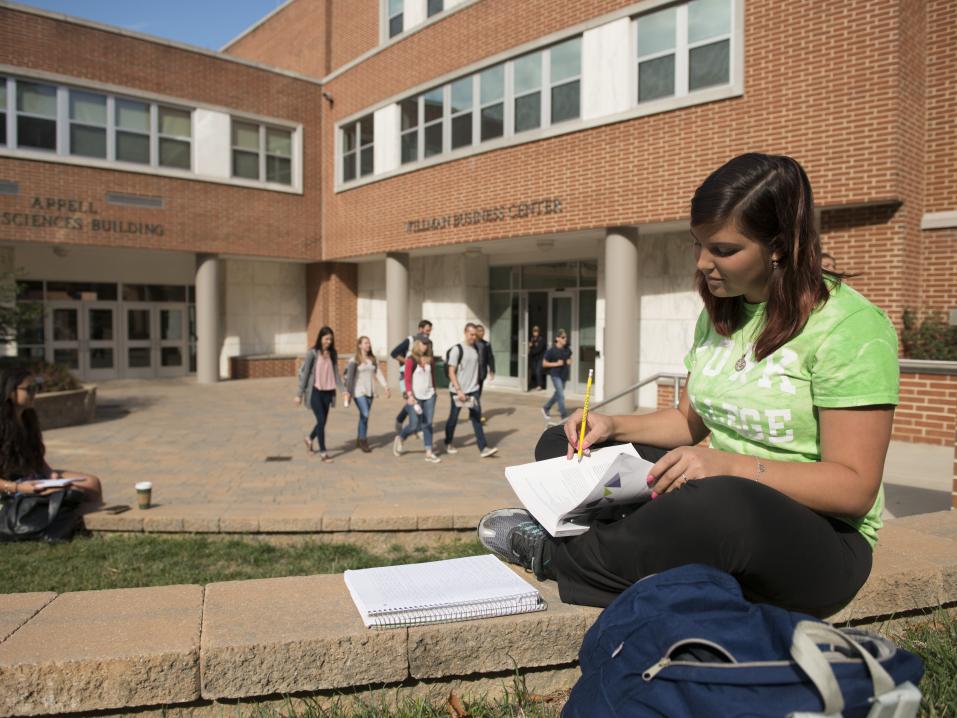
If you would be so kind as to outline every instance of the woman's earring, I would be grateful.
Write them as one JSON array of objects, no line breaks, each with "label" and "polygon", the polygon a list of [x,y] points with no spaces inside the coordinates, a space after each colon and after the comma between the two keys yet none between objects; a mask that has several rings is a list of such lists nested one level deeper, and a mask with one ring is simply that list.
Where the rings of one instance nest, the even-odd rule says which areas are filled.
[{"label": "woman's earring", "polygon": [[780,264],[778,260],[772,258],[771,262],[771,266],[772,270],[775,270],[779,268]]}]

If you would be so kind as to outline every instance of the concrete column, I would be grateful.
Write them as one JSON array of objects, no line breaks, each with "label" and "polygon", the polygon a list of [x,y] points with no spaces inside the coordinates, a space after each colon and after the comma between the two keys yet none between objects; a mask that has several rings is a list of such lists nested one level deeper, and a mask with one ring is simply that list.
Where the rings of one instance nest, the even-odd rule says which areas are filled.
[{"label": "concrete column", "polygon": [[[605,241],[605,316],[603,344],[604,372],[604,397],[610,397],[637,382],[638,320],[638,271],[637,228],[609,228]],[[635,410],[635,394],[631,393],[614,401],[600,409],[605,413],[629,413]]]},{"label": "concrete column", "polygon": [[[388,253],[386,259],[387,342],[389,351],[408,336],[409,320],[409,255],[404,253]],[[390,360],[387,367],[390,386],[398,382],[398,366],[396,362]]]},{"label": "concrete column", "polygon": [[197,365],[197,382],[202,383],[215,383],[219,381],[219,357],[221,349],[221,288],[223,276],[222,262],[217,255],[207,254],[198,254],[195,285],[196,299]]}]

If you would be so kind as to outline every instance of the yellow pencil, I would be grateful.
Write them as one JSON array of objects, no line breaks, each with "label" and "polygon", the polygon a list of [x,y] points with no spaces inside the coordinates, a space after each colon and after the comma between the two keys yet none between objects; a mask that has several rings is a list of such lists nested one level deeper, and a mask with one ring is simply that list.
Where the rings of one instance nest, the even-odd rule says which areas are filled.
[{"label": "yellow pencil", "polygon": [[590,368],[587,380],[585,397],[580,431],[579,444],[577,452],[578,461],[580,462],[582,458],[583,445],[586,429],[586,423],[593,377],[593,370]]}]

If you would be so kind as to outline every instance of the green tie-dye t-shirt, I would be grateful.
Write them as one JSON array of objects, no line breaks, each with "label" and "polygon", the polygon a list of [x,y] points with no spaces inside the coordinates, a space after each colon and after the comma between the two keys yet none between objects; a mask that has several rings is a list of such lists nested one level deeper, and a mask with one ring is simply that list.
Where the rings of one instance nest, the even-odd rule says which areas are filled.
[{"label": "green tie-dye t-shirt", "polygon": [[[711,448],[772,460],[813,462],[822,460],[817,408],[843,408],[872,405],[897,405],[899,390],[898,336],[885,314],[848,285],[832,286],[830,299],[812,312],[802,332],[760,362],[754,362],[753,344],[764,326],[764,304],[744,304],[746,321],[731,337],[722,337],[714,329],[705,310],[698,318],[693,346],[684,360],[690,374],[688,392],[691,404],[711,432]],[[874,546],[882,523],[883,486],[868,514],[859,520],[846,519]],[[744,354],[745,366],[740,372],[734,368]]]}]

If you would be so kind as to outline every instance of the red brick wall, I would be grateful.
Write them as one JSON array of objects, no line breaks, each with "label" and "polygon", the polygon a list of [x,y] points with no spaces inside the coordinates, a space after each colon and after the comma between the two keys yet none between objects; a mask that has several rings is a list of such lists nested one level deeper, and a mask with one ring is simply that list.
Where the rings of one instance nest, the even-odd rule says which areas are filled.
[{"label": "red brick wall", "polygon": [[954,39],[954,29],[957,25],[957,4],[951,0],[927,0],[927,68],[926,124],[927,140],[926,163],[927,191],[924,210],[930,212],[957,210],[957,84],[954,80],[957,75],[957,43]]},{"label": "red brick wall", "polygon": [[[628,121],[463,159],[333,195],[331,173],[326,173],[323,196],[327,258],[583,228],[634,224],[686,217],[690,195],[706,174],[734,154],[752,149],[793,154],[806,165],[820,201],[831,204],[899,197],[904,192],[897,168],[900,139],[898,59],[900,8],[889,0],[858,1],[850,4],[750,2],[746,6],[746,96]],[[520,4],[485,0],[450,16],[435,27],[443,31],[417,33],[328,83],[337,100],[328,118],[329,125],[383,97],[460,66],[625,4],[621,2],[556,3],[544,0],[528,0]],[[504,224],[489,223],[451,230],[406,234],[405,221],[540,197],[561,197],[563,213]],[[883,269],[882,285],[903,287],[904,264],[899,261]],[[846,32],[846,17],[868,17],[868,32]],[[902,229],[894,222],[891,257],[904,256]],[[333,132],[324,133],[324,155],[332,152]]]},{"label": "red brick wall", "polygon": [[264,22],[224,49],[226,53],[253,61],[265,63],[318,78],[325,76],[329,72],[330,50],[328,23],[331,6],[326,0],[295,0],[283,7]]},{"label": "red brick wall", "polygon": [[295,376],[297,371],[297,357],[262,357],[258,358],[237,356],[230,358],[230,379],[234,380],[241,379],[251,379]]},{"label": "red brick wall", "polygon": [[307,265],[306,281],[307,303],[309,310],[307,341],[311,347],[314,342],[320,328],[325,324],[334,329],[337,348],[342,356],[353,353],[357,337],[357,317],[358,265],[346,263],[322,262]]},{"label": "red brick wall", "polygon": [[[211,252],[294,258],[319,257],[319,153],[321,88],[315,84],[190,51],[7,8],[0,8],[0,64],[67,75],[82,85],[84,79],[304,124],[304,194],[300,195],[231,186],[195,180],[153,176],[114,169],[99,169],[49,162],[0,157],[0,178],[20,183],[20,196],[0,196],[0,212],[29,212],[33,197],[73,198],[93,202],[102,216],[123,221],[163,224],[164,236],[93,233],[87,220],[85,229],[23,228],[0,224],[0,240],[31,241]],[[104,205],[106,191],[164,197],[165,209],[149,209]]]},{"label": "red brick wall", "polygon": [[379,42],[379,0],[328,0],[331,5],[332,26],[334,30],[330,58],[330,71],[336,69],[377,46]]}]

